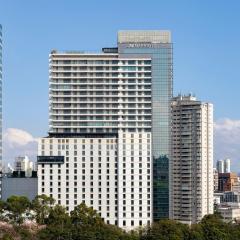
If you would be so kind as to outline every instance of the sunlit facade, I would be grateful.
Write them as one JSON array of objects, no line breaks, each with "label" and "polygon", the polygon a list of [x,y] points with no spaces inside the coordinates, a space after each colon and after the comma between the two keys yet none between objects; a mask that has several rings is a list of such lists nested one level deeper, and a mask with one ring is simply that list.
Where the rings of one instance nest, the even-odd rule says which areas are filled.
[{"label": "sunlit facade", "polygon": [[170,144],[170,105],[172,96],[173,80],[173,65],[171,35],[170,31],[120,31],[118,34],[118,48],[120,56],[125,57],[138,57],[143,56],[151,58],[152,68],[152,145],[153,167],[153,219],[157,220],[169,217],[169,170]]},{"label": "sunlit facade", "polygon": [[50,55],[49,123],[49,136],[40,140],[38,150],[38,194],[46,194],[51,196],[60,204],[66,206],[68,211],[73,210],[75,206],[83,202],[97,210],[105,222],[127,229],[146,225],[152,223],[152,182],[151,175],[152,171],[151,126],[151,59],[147,57],[121,58],[115,49],[103,49],[103,53],[63,52],[53,51]]},{"label": "sunlit facade", "polygon": [[172,105],[172,160],[170,166],[171,177],[170,206],[170,218],[186,224],[191,224],[198,223],[206,214],[213,214],[213,208],[214,204],[213,199],[213,130],[213,106],[212,104],[199,101],[194,97],[190,95],[188,96],[180,96],[173,98]]},{"label": "sunlit facade", "polygon": [[[55,198],[58,203],[64,205],[70,212],[79,203],[84,202],[95,209],[107,223],[113,224],[126,229],[130,229],[151,224],[154,213],[155,219],[168,218],[169,214],[168,209],[168,182],[169,146],[170,100],[172,96],[172,46],[170,42],[170,33],[166,31],[132,31],[128,32],[120,31],[118,35],[118,46],[114,48],[103,48],[102,53],[72,52],[64,52],[52,51],[50,55],[49,112],[49,136],[38,141],[38,194],[46,194]],[[153,200],[153,191],[155,196]]]}]

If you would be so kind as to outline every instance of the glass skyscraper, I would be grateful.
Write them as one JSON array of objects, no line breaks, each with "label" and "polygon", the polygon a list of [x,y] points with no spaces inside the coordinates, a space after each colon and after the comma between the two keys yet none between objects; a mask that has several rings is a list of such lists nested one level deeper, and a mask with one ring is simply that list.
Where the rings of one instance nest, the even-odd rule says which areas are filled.
[{"label": "glass skyscraper", "polygon": [[169,167],[170,145],[170,105],[172,96],[173,70],[172,50],[171,35],[169,31],[120,31],[118,34],[118,50],[121,57],[150,57],[152,62],[152,145],[153,167],[153,219],[157,220],[169,217]]}]

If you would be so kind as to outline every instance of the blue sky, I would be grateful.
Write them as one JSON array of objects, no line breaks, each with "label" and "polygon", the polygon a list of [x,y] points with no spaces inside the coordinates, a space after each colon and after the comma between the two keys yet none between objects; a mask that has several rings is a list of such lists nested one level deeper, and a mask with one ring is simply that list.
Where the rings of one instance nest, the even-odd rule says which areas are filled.
[{"label": "blue sky", "polygon": [[[172,38],[174,45],[174,94],[192,92],[202,100],[214,103],[215,109],[215,120],[219,126],[230,128],[233,133],[240,132],[240,114],[239,107],[240,73],[239,68],[240,44],[240,2],[236,0],[229,1],[219,0],[167,0],[150,0],[146,1],[138,0],[123,0],[119,1],[107,0],[90,0],[86,1],[70,0],[45,0],[37,1],[23,0],[19,1],[7,0],[0,0],[0,22],[3,26],[3,69],[4,82],[3,91],[3,105],[4,129],[14,128],[23,130],[36,137],[45,136],[48,130],[48,54],[52,49],[65,50],[87,50],[100,51],[101,47],[116,45],[117,31],[123,29],[167,29],[172,31]],[[222,152],[218,149],[222,147],[217,146],[217,157],[224,155],[236,158],[240,154],[240,150],[233,155],[229,154],[233,149]],[[240,149],[239,144],[233,150]],[[233,148],[232,144],[229,148]]]}]

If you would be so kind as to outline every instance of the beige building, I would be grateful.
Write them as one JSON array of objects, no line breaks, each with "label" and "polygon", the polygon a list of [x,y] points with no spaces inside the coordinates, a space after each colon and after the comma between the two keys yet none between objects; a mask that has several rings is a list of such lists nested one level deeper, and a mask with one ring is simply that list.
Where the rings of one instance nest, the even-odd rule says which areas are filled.
[{"label": "beige building", "polygon": [[190,224],[198,222],[204,217],[204,215],[213,213],[213,105],[209,103],[204,103],[197,101],[195,97],[190,95],[188,96],[179,96],[173,99],[172,104],[172,155],[170,165],[170,217],[183,223]]},{"label": "beige building", "polygon": [[222,216],[224,221],[227,222],[239,222],[240,220],[240,207],[239,203],[226,203],[228,204],[223,204],[218,206],[218,211],[221,215]]}]

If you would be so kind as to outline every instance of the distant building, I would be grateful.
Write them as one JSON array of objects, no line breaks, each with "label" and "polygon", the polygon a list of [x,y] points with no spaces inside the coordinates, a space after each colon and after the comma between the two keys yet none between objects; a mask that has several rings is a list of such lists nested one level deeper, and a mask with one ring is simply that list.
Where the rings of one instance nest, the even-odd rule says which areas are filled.
[{"label": "distant building", "polygon": [[218,160],[216,164],[217,165],[217,169],[218,173],[230,173],[231,171],[231,160],[229,159],[226,159],[222,160]]},{"label": "distant building", "polygon": [[240,203],[240,192],[236,192],[232,191],[230,192],[226,192],[222,193],[221,197],[220,198],[220,203]]},{"label": "distant building", "polygon": [[218,173],[224,173],[224,161],[222,160],[218,160],[217,163],[217,169]]},{"label": "distant building", "polygon": [[213,106],[209,103],[203,103],[196,100],[196,98],[190,95],[191,96],[179,96],[173,99],[172,104],[172,160],[170,166],[170,184],[171,188],[170,193],[171,198],[170,203],[170,210],[171,218],[183,222],[181,223],[191,224],[199,222],[205,215],[213,213],[213,130]]},{"label": "distant building", "polygon": [[225,159],[224,162],[224,173],[230,173],[231,171],[231,166],[230,168],[231,162],[231,160],[229,159]]},{"label": "distant building", "polygon": [[222,197],[222,196],[224,193],[215,192],[214,195],[214,205],[216,206],[220,205]]},{"label": "distant building", "polygon": [[238,182],[238,178],[236,174],[237,173],[219,173],[218,178],[219,178],[218,185],[218,189],[220,192],[231,191],[233,190],[233,186],[237,184]]},{"label": "distant building", "polygon": [[232,187],[232,191],[235,192],[236,192],[240,193],[240,185],[239,178],[238,176],[238,181],[233,183]]},{"label": "distant building", "polygon": [[15,169],[11,166],[12,165],[8,163],[7,166],[6,174],[7,173],[8,173],[12,174],[14,170]]},{"label": "distant building", "polygon": [[223,218],[224,221],[227,222],[239,222],[240,220],[240,204],[238,203],[230,203],[226,204],[222,204],[217,207],[217,211],[220,213]]},{"label": "distant building", "polygon": [[37,188],[38,184],[37,173],[36,171],[33,171],[31,177],[26,177],[26,172],[22,171],[14,171],[11,175],[7,175],[3,176],[2,181],[2,200],[6,200],[8,198],[13,195],[21,196],[25,196],[29,198],[31,201],[37,194]]},{"label": "distant building", "polygon": [[26,176],[30,177],[32,173],[32,172],[34,169],[34,165],[32,161],[31,162],[27,156],[20,156],[15,158],[14,167],[14,171],[22,171],[26,172]]}]

